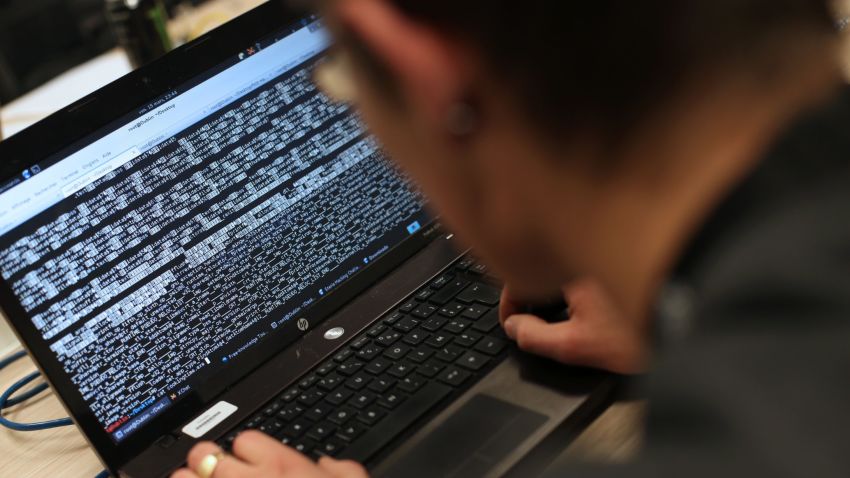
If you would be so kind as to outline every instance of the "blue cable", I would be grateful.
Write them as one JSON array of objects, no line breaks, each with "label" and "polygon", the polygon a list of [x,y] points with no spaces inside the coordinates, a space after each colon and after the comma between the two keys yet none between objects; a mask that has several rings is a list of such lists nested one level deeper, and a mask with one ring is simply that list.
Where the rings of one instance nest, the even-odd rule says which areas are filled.
[{"label": "blue cable", "polygon": [[[68,426],[73,424],[72,420],[69,418],[32,423],[18,423],[7,419],[0,414],[0,425],[15,431],[26,432],[45,430],[59,427]],[[14,394],[33,381],[40,377],[40,372],[33,372],[11,386],[4,392],[0,396],[0,412],[9,406],[10,399]],[[37,388],[26,393],[32,397],[33,391],[39,389]],[[21,401],[19,396],[18,403]],[[40,390],[47,389],[45,387]]]},{"label": "blue cable", "polygon": [[[0,395],[0,426],[4,426],[10,429],[23,432],[44,430],[72,425],[73,423],[70,418],[27,424],[18,423],[8,420],[2,416],[2,411],[5,409],[21,403],[34,397],[48,388],[47,383],[42,383],[37,385],[31,389],[16,396],[12,396],[17,392],[40,376],[40,372],[33,372],[17,382]],[[0,360],[0,371],[18,360],[24,358],[27,354],[23,351],[19,351],[4,359]],[[109,478],[112,476],[106,469],[95,476],[95,478]]]},{"label": "blue cable", "polygon": [[19,351],[4,359],[0,360],[0,371],[16,361],[21,359],[27,355],[24,351]]},{"label": "blue cable", "polygon": [[36,396],[40,393],[48,389],[48,385],[46,383],[42,383],[37,385],[31,389],[16,396],[8,399],[5,406],[7,408],[17,405],[30,399]]},{"label": "blue cable", "polygon": [[[10,397],[7,401],[4,407],[0,407],[0,410],[17,405],[36,396],[37,395],[48,388],[47,384],[40,384],[28,391],[23,393],[16,397]],[[0,361],[0,370],[2,370],[16,361],[21,359],[27,355],[24,351],[20,351],[15,353],[9,357]]]},{"label": "blue cable", "polygon": [[[47,384],[42,383],[32,389],[17,396],[8,398],[4,406],[0,407],[0,411],[4,408],[8,408],[19,404],[34,397],[48,388]],[[27,355],[24,351],[20,351],[15,353],[9,357],[0,361],[0,371],[7,367],[16,361],[21,359]]]}]

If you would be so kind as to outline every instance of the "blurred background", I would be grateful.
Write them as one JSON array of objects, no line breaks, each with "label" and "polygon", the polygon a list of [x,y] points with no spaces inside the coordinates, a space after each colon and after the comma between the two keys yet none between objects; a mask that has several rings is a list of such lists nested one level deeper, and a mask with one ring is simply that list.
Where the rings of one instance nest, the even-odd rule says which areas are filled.
[{"label": "blurred background", "polygon": [[171,49],[191,40],[260,4],[264,0],[0,0],[0,94],[2,137],[7,137],[66,105],[95,90]]},{"label": "blurred background", "polygon": [[[111,19],[107,12],[115,2],[101,0],[0,0],[0,102],[7,103],[41,85],[70,69],[117,47],[120,25],[110,24]],[[180,44],[218,25],[256,5],[260,1],[242,0],[161,0],[154,2],[128,0],[121,2],[130,8],[145,10],[152,6],[164,9],[167,30],[174,38],[173,44]]]},{"label": "blurred background", "polygon": [[65,71],[114,47],[116,42],[105,21],[103,0],[1,0],[0,5],[0,102],[6,103]]},{"label": "blurred background", "polygon": [[[0,0],[0,105],[6,105],[0,112],[0,139],[14,133],[141,65],[258,5],[264,0]],[[837,22],[846,26],[850,13],[850,0],[836,0]],[[847,70],[850,79],[850,37],[848,37]]]}]

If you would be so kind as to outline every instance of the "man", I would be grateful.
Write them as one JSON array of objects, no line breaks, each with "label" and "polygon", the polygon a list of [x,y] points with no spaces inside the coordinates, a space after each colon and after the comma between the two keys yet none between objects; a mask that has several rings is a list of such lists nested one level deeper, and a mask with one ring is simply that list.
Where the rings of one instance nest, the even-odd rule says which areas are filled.
[{"label": "man", "polygon": [[[506,332],[525,350],[565,362],[624,372],[651,370],[651,413],[645,454],[629,467],[563,470],[560,476],[818,476],[850,476],[849,414],[850,392],[850,92],[840,92],[836,36],[826,0],[732,0],[560,1],[336,0],[325,3],[325,15],[340,44],[323,82],[329,92],[355,103],[396,162],[416,179],[449,226],[508,283],[502,311]],[[317,465],[271,439],[248,431],[234,442],[234,455],[218,458],[213,477],[366,477],[358,464],[323,459]],[[562,292],[571,304],[572,320],[553,325],[517,312],[517,304],[549,298]],[[189,468],[195,470],[219,450],[212,444],[200,444],[189,454]],[[191,470],[180,470],[174,477],[195,478]]]}]

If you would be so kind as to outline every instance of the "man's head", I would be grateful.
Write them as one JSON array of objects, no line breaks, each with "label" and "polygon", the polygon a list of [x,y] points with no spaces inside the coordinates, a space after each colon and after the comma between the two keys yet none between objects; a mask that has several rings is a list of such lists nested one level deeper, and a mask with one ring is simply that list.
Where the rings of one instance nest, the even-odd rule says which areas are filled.
[{"label": "man's head", "polygon": [[523,295],[544,295],[577,275],[607,276],[615,264],[621,274],[657,274],[661,271],[644,272],[649,262],[672,259],[663,255],[695,225],[696,220],[751,167],[759,152],[786,120],[834,80],[834,38],[827,0],[732,0],[566,1],[328,0],[325,14],[344,52],[351,56],[357,93],[355,101],[366,121],[397,162],[420,184],[446,222]]}]

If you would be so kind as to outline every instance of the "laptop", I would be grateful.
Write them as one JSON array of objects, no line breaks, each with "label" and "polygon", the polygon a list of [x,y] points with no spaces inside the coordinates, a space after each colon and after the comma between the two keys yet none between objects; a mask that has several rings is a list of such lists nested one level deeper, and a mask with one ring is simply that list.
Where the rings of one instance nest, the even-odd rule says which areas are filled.
[{"label": "laptop", "polygon": [[314,87],[311,73],[328,48],[330,39],[320,19],[272,1],[69,106],[0,145],[0,306],[20,339],[107,470],[117,477],[162,478],[184,464],[188,450],[200,440],[213,440],[227,448],[241,430],[258,429],[314,458],[326,455],[363,461],[376,477],[533,476],[559,454],[574,435],[608,405],[616,382],[611,376],[562,366],[519,353],[498,325],[499,284],[471,254],[458,248],[428,208],[427,199],[391,164],[348,106],[331,102]]}]

